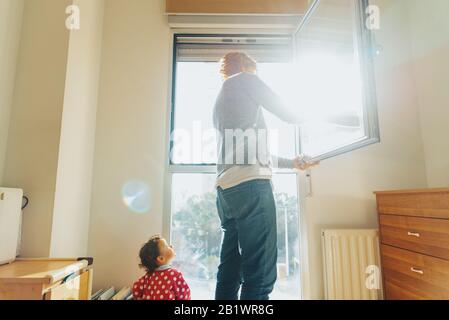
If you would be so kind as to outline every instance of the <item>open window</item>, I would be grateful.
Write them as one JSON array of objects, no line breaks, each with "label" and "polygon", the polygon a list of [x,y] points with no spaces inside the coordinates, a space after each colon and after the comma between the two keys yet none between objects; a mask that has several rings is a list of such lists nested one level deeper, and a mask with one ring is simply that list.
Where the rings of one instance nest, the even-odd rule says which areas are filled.
[{"label": "open window", "polygon": [[372,58],[371,32],[365,27],[365,14],[368,4],[366,0],[315,0],[294,35],[295,67],[297,88],[295,100],[299,111],[307,120],[300,126],[299,137],[301,152],[319,160],[329,158],[379,141],[379,135]]}]

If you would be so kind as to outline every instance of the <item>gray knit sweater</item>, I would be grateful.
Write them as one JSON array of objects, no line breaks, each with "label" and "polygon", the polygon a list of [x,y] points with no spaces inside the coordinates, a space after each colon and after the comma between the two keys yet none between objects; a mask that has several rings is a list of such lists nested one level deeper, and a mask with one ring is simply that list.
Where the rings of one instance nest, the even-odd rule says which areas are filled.
[{"label": "gray knit sweater", "polygon": [[300,117],[286,107],[282,99],[267,86],[257,75],[249,73],[240,73],[229,78],[224,82],[215,104],[213,116],[214,125],[217,132],[218,155],[217,168],[218,176],[225,171],[237,165],[251,165],[258,164],[269,167],[274,165],[280,168],[293,168],[293,161],[273,156],[269,153],[268,144],[267,126],[261,108],[265,109],[287,123],[298,124],[302,121]]}]

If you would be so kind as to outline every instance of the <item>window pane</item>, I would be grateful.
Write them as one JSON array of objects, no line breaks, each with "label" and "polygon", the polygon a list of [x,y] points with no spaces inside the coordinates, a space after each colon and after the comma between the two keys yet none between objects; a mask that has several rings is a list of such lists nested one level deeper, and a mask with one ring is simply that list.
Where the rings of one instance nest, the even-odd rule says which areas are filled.
[{"label": "window pane", "polygon": [[[222,82],[219,72],[219,64],[210,62],[178,62],[177,67],[176,96],[175,100],[174,119],[173,146],[171,158],[173,164],[215,164],[217,159],[216,146],[216,134],[213,128],[213,123],[212,119],[215,100],[221,88]],[[293,159],[296,152],[295,147],[295,130],[294,126],[286,124],[268,112],[264,112],[270,135],[270,146],[272,154]],[[291,63],[258,63],[259,75],[272,89],[283,97],[288,104],[294,91],[292,78],[288,76],[291,72]]]},{"label": "window pane", "polygon": [[298,63],[296,67],[298,78],[298,98],[303,104],[303,112],[308,121],[301,129],[302,138],[301,143],[302,151],[307,154],[316,157],[367,138],[367,129],[364,124],[366,116],[365,111],[360,58],[358,49],[360,29],[357,11],[354,0],[344,0],[338,1],[322,0],[311,18],[307,21],[305,26],[299,33],[297,37],[297,45]]},{"label": "window pane", "polygon": [[297,300],[301,298],[300,260],[299,223],[299,213],[297,191],[297,178],[296,174],[279,174],[273,176],[273,182],[277,213],[278,243],[278,277],[274,293],[270,298],[274,300]]},{"label": "window pane", "polygon": [[198,62],[183,62],[177,64],[176,93],[174,115],[174,148],[172,151],[172,163],[179,164],[215,164],[217,159],[216,146],[216,137],[212,120],[214,103],[222,84],[219,74],[219,68],[218,63]]},{"label": "window pane", "polygon": [[[215,174],[174,174],[172,182],[172,213],[171,240],[177,253],[176,264],[184,274],[191,288],[192,298],[197,300],[202,299],[209,300],[214,298],[214,294],[216,282],[216,274],[219,263],[219,255],[222,235],[219,218],[216,209]],[[298,204],[295,174],[280,174],[273,177],[277,207],[278,247],[278,280],[271,299],[300,299],[299,258],[299,239]]]}]

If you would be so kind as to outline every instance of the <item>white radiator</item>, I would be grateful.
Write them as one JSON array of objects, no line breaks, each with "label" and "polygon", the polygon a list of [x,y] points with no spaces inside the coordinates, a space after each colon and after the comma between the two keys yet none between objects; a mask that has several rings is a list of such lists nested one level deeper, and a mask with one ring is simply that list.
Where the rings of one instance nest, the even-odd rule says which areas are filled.
[{"label": "white radiator", "polygon": [[366,229],[364,230],[322,230],[322,237],[323,259],[324,271],[325,293],[326,300],[377,300],[382,299],[382,284],[380,270],[379,235],[378,230]]}]

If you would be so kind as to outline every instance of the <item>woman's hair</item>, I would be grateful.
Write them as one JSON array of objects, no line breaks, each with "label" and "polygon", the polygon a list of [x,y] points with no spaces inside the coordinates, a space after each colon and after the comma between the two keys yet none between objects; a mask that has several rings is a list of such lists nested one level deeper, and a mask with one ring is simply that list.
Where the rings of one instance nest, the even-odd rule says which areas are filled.
[{"label": "woman's hair", "polygon": [[232,76],[241,72],[257,72],[257,65],[256,61],[246,54],[242,52],[230,52],[224,56],[221,60],[221,65],[220,72],[222,76],[226,79]]},{"label": "woman's hair", "polygon": [[156,259],[160,256],[159,243],[162,238],[158,235],[151,238],[148,242],[144,244],[140,250],[139,255],[141,262],[139,265],[140,267],[145,269],[147,272],[151,273],[155,271],[158,267]]}]

